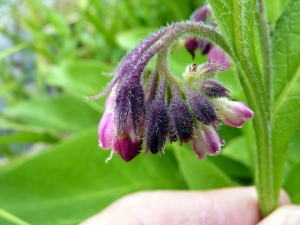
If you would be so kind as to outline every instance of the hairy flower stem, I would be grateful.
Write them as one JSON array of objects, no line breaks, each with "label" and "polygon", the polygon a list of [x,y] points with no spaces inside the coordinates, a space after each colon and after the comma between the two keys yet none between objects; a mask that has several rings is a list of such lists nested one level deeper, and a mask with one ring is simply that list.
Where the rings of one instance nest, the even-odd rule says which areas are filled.
[{"label": "hairy flower stem", "polygon": [[171,48],[165,48],[161,49],[159,53],[158,54],[156,63],[157,65],[157,69],[159,73],[161,76],[165,76],[169,82],[179,85],[179,83],[175,76],[172,73],[172,72],[169,67],[168,62],[168,57],[170,49]]},{"label": "hairy flower stem", "polygon": [[[199,36],[206,39],[211,42],[218,45],[226,51],[229,55],[233,55],[228,44],[223,37],[215,28],[211,26],[205,25],[203,23],[186,21],[188,22],[181,22],[175,23],[158,31],[156,34],[161,34],[154,37],[155,41],[151,41],[147,44],[146,41],[142,47],[144,51],[142,55],[138,54],[138,56],[134,58],[135,64],[130,62],[132,66],[124,68],[123,63],[127,62],[126,57],[122,61],[119,66],[121,69],[117,71],[115,78],[103,92],[97,95],[88,97],[87,100],[97,99],[103,96],[110,91],[115,84],[119,80],[124,78],[124,76],[129,76],[133,74],[141,74],[151,58],[163,48],[167,48],[173,44],[177,40],[184,35],[190,34]],[[143,52],[138,49],[132,50],[138,53]],[[130,52],[128,56],[129,58],[133,57]]]}]

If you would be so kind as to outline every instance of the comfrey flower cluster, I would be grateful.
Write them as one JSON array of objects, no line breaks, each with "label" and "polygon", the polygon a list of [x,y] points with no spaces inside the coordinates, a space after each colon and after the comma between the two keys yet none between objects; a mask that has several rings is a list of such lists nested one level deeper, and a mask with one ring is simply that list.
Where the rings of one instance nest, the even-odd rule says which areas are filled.
[{"label": "comfrey flower cluster", "polygon": [[[98,130],[99,138],[99,146],[104,149],[112,149],[111,155],[107,160],[115,153],[119,154],[126,162],[130,161],[142,151],[143,141],[145,142],[144,155],[149,151],[154,154],[162,153],[166,141],[184,143],[190,143],[199,159],[203,159],[207,155],[215,155],[219,153],[221,148],[225,143],[218,134],[217,129],[221,122],[230,126],[241,127],[246,120],[253,118],[253,113],[243,102],[230,101],[230,91],[214,79],[215,73],[224,70],[224,66],[218,62],[211,62],[201,65],[194,63],[188,66],[183,74],[183,79],[179,80],[172,73],[168,65],[168,57],[170,48],[175,41],[184,35],[205,35],[213,41],[215,36],[220,35],[215,28],[198,22],[183,22],[170,25],[149,36],[144,40],[120,62],[114,73],[114,77],[107,88],[98,95],[89,97],[89,99],[96,99],[110,92],[105,105],[105,110],[100,122]],[[149,75],[145,71],[146,65],[154,55],[157,55],[156,67]]]}]

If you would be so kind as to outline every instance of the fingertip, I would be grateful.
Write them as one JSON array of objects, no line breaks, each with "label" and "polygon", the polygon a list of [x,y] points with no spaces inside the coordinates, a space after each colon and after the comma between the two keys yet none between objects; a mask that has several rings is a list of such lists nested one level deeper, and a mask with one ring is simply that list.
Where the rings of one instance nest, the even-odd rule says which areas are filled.
[{"label": "fingertip", "polygon": [[273,224],[280,225],[299,225],[300,223],[300,206],[292,205],[284,205],[286,206],[282,206],[277,209],[267,217],[265,218],[258,224],[256,225],[275,225]]},{"label": "fingertip", "polygon": [[286,205],[291,203],[290,198],[287,192],[283,189],[281,189],[280,193],[279,202],[279,206],[281,206]]}]

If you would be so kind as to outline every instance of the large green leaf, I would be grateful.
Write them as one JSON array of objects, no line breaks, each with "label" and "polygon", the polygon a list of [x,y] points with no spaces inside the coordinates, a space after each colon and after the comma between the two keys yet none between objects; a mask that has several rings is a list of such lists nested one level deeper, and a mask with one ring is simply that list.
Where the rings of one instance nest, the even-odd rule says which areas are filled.
[{"label": "large green leaf", "polygon": [[66,95],[62,95],[57,97],[43,97],[33,100],[25,102],[22,102],[13,106],[11,106],[3,110],[3,114],[8,117],[13,118],[20,119],[29,124],[32,125],[43,128],[45,130],[77,131],[87,127],[98,123],[100,116],[100,114],[91,108],[83,102],[71,96]]},{"label": "large green leaf", "polygon": [[[56,66],[50,67],[47,78],[49,82],[53,85],[60,87],[67,91],[74,96],[82,100],[86,97],[97,94],[103,90],[108,82],[112,77],[105,76],[101,73],[108,72],[112,72],[113,68],[106,64],[101,62],[90,60],[82,60],[73,62],[63,63]],[[98,111],[102,113],[104,104],[105,98],[102,98],[96,101],[87,101],[86,103]]]},{"label": "large green leaf", "polygon": [[120,47],[126,50],[131,50],[136,47],[139,42],[145,38],[150,34],[158,30],[157,28],[147,27],[139,27],[126,31],[124,31],[117,33],[115,38],[117,43],[119,46]]},{"label": "large green leaf", "polygon": [[294,166],[283,185],[285,190],[287,191],[292,201],[292,203],[296,204],[300,204],[300,191],[299,193],[300,185],[300,181],[299,177],[300,169],[300,162],[298,165]]},{"label": "large green leaf", "polygon": [[282,11],[287,0],[264,0],[264,1],[266,8],[267,17],[269,22],[271,23],[275,23],[276,20],[279,16]]},{"label": "large green leaf", "polygon": [[38,141],[45,142],[54,142],[59,140],[54,136],[49,135],[51,134],[45,133],[41,133],[25,132],[21,132],[19,133],[14,133],[0,136],[0,145],[7,144],[9,144],[13,142],[15,143],[18,142],[40,142]]},{"label": "large green leaf", "polygon": [[223,147],[222,152],[223,155],[236,160],[237,161],[243,164],[249,168],[252,168],[253,166],[253,162],[251,161],[251,157],[249,153],[247,144],[245,136],[240,136],[232,140],[227,144]]},{"label": "large green leaf", "polygon": [[0,208],[8,213],[4,215],[0,212],[0,224],[7,224],[7,221],[2,217],[6,215],[11,214],[31,224],[75,224],[98,212],[116,199],[128,193],[140,190],[149,189],[180,189],[187,188],[178,170],[176,161],[172,152],[168,152],[162,157],[148,154],[145,158],[141,153],[136,159],[129,163],[122,161],[118,155],[115,155],[111,161],[105,164],[105,158],[109,156],[109,151],[103,151],[97,145],[97,128],[93,127],[31,158],[26,158],[19,162],[12,164],[0,169]]},{"label": "large green leaf", "polygon": [[294,166],[299,163],[300,163],[300,138],[299,140],[300,134],[300,127],[298,127],[293,135],[292,139],[291,140],[288,148],[286,158],[287,156],[287,162],[293,166]]},{"label": "large green leaf", "polygon": [[234,56],[238,57],[234,59],[237,60],[245,66],[247,65],[254,74],[261,79],[260,74],[260,70],[259,68],[255,50],[255,36],[256,32],[254,20],[254,13],[253,13],[256,9],[256,1],[244,1],[232,0],[228,1],[216,0],[209,0],[210,5],[211,5],[216,19],[219,27],[226,40],[230,46]]},{"label": "large green leaf", "polygon": [[[233,50],[236,43],[238,42],[239,36],[235,36],[239,33],[235,31],[240,28],[239,26],[235,26],[235,24],[240,22],[240,18],[235,18],[235,16],[239,16],[234,14],[234,5],[233,1],[212,0],[208,1],[212,8],[220,29],[222,33],[228,42],[228,43],[232,49]],[[226,21],[226,23],[222,23],[221,21]]]},{"label": "large green leaf", "polygon": [[273,79],[272,81],[274,93],[273,97],[274,103],[272,114],[273,112],[272,129],[272,140],[274,155],[273,166],[274,164],[274,175],[276,188],[279,190],[281,183],[281,175],[287,147],[292,136],[295,130],[298,126],[300,122],[300,99],[299,101],[300,91],[299,87],[300,83],[300,25],[299,27],[300,19],[299,15],[300,11],[300,0],[289,0],[286,5],[283,12],[276,23],[274,34],[272,40],[272,65]]},{"label": "large green leaf", "polygon": [[174,147],[175,154],[179,164],[180,168],[185,179],[190,189],[197,189],[203,190],[217,188],[234,186],[237,185],[233,180],[212,161],[208,158],[201,161],[197,160],[196,154],[192,151],[190,147],[186,146],[180,147],[177,143]]}]

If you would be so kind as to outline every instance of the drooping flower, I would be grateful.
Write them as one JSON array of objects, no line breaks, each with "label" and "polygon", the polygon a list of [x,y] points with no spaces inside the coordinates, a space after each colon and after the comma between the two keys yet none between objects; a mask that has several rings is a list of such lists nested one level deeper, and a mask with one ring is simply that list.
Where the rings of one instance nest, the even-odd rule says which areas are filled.
[{"label": "drooping flower", "polygon": [[130,120],[131,118],[125,121],[124,126],[125,127],[122,132],[118,133],[117,130],[117,126],[115,117],[116,115],[114,109],[115,104],[116,100],[116,92],[114,88],[106,100],[105,106],[105,110],[103,114],[98,127],[99,143],[99,147],[106,149],[112,149],[112,152],[118,153],[122,158],[123,160],[127,162],[131,160],[141,152],[142,148],[142,141],[141,134],[143,131],[141,130],[135,131],[133,124]]},{"label": "drooping flower", "polygon": [[[112,149],[110,159],[113,153],[117,153],[124,161],[128,162],[137,156],[142,150],[143,139],[145,143],[144,154],[150,152],[154,154],[163,153],[166,141],[184,143],[190,143],[199,159],[203,159],[207,155],[217,155],[225,143],[220,137],[217,131],[218,125],[222,122],[230,126],[240,127],[249,119],[253,118],[253,113],[244,103],[230,101],[230,91],[215,79],[214,75],[224,69],[224,65],[213,61],[200,65],[193,63],[186,68],[181,81],[174,77],[168,66],[167,56],[170,47],[176,38],[184,34],[183,29],[190,24],[192,28],[202,25],[193,22],[170,25],[147,38],[122,60],[115,71],[115,76],[109,86],[104,92],[89,98],[95,100],[111,90],[105,105],[105,110],[99,124],[98,130],[99,138],[99,146],[104,149]],[[149,76],[144,70],[150,59],[157,54],[158,58],[155,69]]]}]

